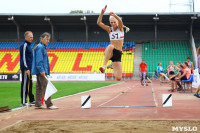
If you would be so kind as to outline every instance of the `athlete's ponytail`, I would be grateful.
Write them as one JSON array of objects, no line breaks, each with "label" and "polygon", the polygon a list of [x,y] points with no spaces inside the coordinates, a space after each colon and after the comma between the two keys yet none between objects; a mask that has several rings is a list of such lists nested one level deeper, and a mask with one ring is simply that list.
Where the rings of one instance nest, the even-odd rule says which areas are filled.
[{"label": "athlete's ponytail", "polygon": [[124,25],[123,24],[123,28],[127,29],[126,30],[125,33],[129,32],[130,30],[130,28]]}]

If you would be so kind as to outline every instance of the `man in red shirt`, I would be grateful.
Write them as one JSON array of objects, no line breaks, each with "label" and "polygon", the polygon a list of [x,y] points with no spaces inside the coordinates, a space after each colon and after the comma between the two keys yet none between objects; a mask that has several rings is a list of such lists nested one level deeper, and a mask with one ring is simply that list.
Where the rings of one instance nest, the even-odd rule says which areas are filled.
[{"label": "man in red shirt", "polygon": [[141,85],[145,85],[146,84],[147,85],[146,81],[147,77],[147,63],[146,65],[145,60],[142,60],[142,62],[139,67],[139,73],[141,80]]}]

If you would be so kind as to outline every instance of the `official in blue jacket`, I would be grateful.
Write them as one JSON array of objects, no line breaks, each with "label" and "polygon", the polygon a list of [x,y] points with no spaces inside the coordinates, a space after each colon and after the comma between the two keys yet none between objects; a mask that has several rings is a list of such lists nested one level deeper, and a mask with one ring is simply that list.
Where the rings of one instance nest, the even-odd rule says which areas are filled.
[{"label": "official in blue jacket", "polygon": [[[42,97],[42,94],[45,95],[45,93],[48,81],[47,80],[45,77],[46,75],[50,75],[50,66],[48,56],[46,49],[46,47],[48,44],[50,40],[50,34],[46,32],[40,36],[40,43],[35,47],[34,52],[33,59],[32,70],[33,68],[32,73],[34,76],[35,74],[37,78],[36,89],[36,96],[35,109],[42,109],[47,108],[43,106],[41,104]],[[45,103],[47,107],[49,109],[58,109],[58,107],[54,106],[52,102],[51,101],[51,97],[49,97]]]},{"label": "official in blue jacket", "polygon": [[30,31],[26,31],[24,35],[25,39],[24,43],[20,45],[20,67],[22,74],[21,91],[21,106],[26,106],[27,102],[27,93],[29,96],[29,100],[31,104],[34,104],[34,95],[32,93],[32,77],[31,73],[32,67],[32,61],[33,55],[32,50],[30,46],[33,40],[33,33]]}]

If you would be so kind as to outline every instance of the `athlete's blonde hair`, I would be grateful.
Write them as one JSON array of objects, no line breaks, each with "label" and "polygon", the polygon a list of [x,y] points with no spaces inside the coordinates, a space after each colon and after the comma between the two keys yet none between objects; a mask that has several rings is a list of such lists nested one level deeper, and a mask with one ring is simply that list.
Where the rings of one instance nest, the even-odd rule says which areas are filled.
[{"label": "athlete's blonde hair", "polygon": [[118,23],[118,21],[114,16],[110,16],[109,19],[109,23],[111,20],[112,19],[114,18]]},{"label": "athlete's blonde hair", "polygon": [[124,25],[123,24],[123,28],[124,28],[127,30],[125,31],[126,33],[130,31],[130,28]]},{"label": "athlete's blonde hair", "polygon": [[[125,31],[126,33],[130,31],[130,28],[124,25],[123,24],[123,28],[127,29]],[[113,19],[114,18],[118,23],[118,21],[114,16],[110,16],[109,19],[110,22],[112,18]]]}]

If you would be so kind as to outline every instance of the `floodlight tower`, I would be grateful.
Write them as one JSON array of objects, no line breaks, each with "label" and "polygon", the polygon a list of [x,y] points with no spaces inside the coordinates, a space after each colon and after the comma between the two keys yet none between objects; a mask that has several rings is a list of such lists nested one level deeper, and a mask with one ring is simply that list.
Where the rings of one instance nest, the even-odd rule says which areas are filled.
[{"label": "floodlight tower", "polygon": [[88,47],[88,27],[87,20],[86,16],[83,16],[79,19],[83,21],[84,21],[85,26],[86,30],[86,49],[90,49]]},{"label": "floodlight tower", "polygon": [[156,48],[157,42],[157,22],[159,21],[159,17],[158,14],[154,14],[156,15],[153,17],[154,22],[155,22],[154,26],[155,32],[155,45],[153,49],[158,49]]},{"label": "floodlight tower", "polygon": [[11,21],[16,25],[17,29],[17,35],[18,45],[18,49],[20,49],[20,29],[19,25],[14,18],[14,16],[10,16],[9,18],[8,16],[8,21]]},{"label": "floodlight tower", "polygon": [[52,22],[49,17],[45,16],[44,21],[50,22],[49,23],[51,27],[51,31],[52,35],[51,34],[52,38],[52,49],[54,49],[54,26]]}]

